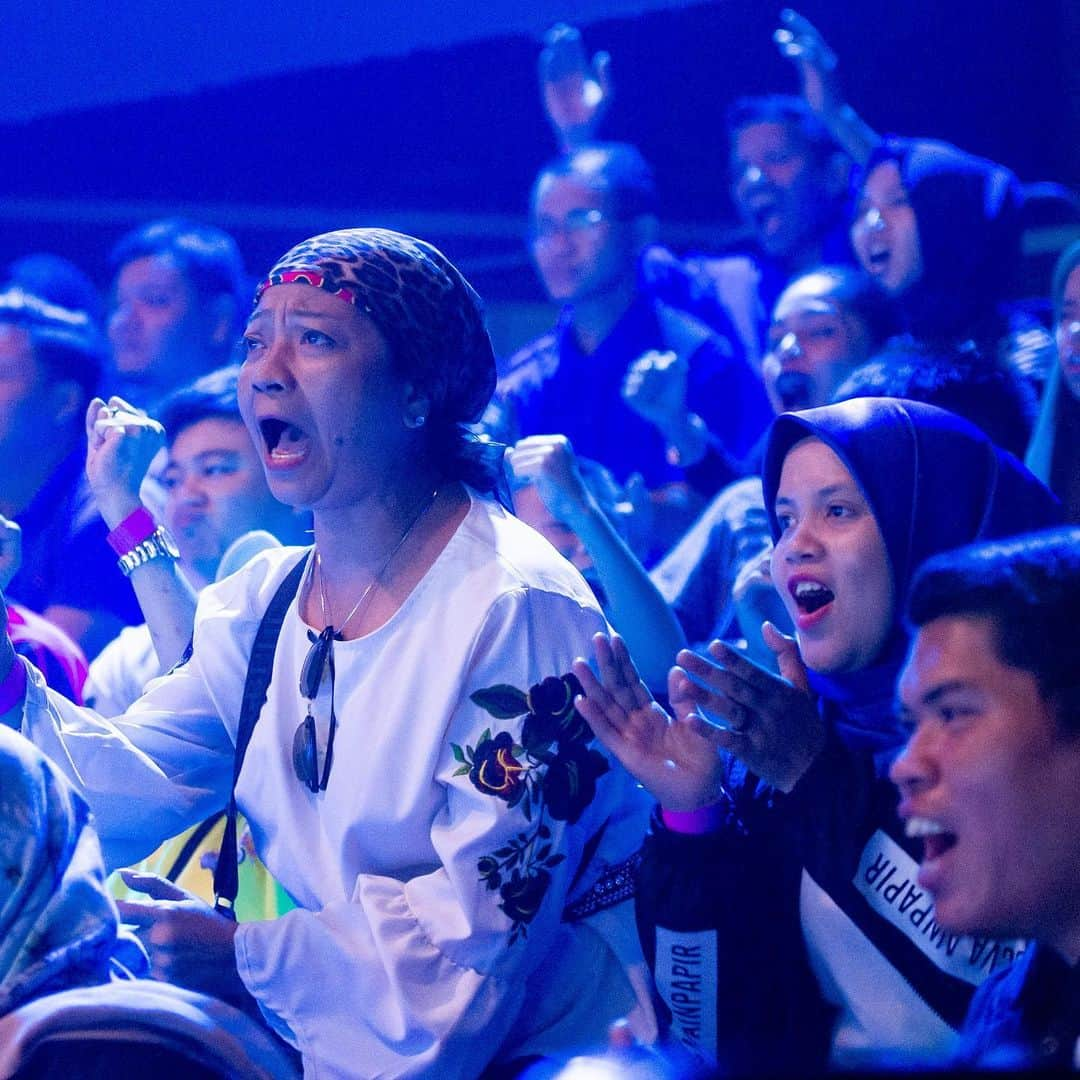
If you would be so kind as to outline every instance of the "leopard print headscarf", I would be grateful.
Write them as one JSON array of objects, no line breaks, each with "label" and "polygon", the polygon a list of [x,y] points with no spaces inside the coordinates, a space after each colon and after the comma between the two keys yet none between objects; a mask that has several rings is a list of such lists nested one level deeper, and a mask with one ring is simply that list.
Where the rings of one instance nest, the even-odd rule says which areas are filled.
[{"label": "leopard print headscarf", "polygon": [[496,379],[495,355],[481,313],[480,298],[454,265],[434,246],[405,234],[378,228],[353,228],[326,233],[297,244],[279,260],[256,289],[255,302],[273,285],[299,282],[321,288],[364,311],[382,332],[407,378],[430,396],[433,417],[456,424],[478,420],[492,395]]}]

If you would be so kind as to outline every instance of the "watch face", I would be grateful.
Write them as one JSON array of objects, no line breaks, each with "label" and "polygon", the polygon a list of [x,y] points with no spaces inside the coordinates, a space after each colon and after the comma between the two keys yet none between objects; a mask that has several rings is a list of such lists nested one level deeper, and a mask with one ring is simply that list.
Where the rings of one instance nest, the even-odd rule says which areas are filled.
[{"label": "watch face", "polygon": [[171,558],[176,559],[180,559],[180,552],[175,540],[165,527],[161,526],[158,531],[158,535],[164,552]]}]

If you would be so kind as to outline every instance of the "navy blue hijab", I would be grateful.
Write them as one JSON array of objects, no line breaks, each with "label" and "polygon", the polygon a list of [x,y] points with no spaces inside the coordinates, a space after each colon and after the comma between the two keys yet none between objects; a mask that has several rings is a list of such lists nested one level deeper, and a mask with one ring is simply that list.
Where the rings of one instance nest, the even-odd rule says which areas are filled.
[{"label": "navy blue hijab", "polygon": [[923,403],[891,398],[856,398],[841,403],[778,416],[768,433],[762,477],[765,502],[774,543],[781,535],[774,506],[784,459],[795,444],[808,437],[817,437],[835,452],[854,478],[876,519],[885,544],[894,586],[894,625],[882,654],[867,670],[826,676],[810,671],[812,686],[826,699],[841,707],[845,740],[884,749],[902,739],[891,719],[892,692],[907,643],[900,618],[915,569],[929,556],[980,540],[991,540],[1051,526],[1062,521],[1058,499],[1012,455],[999,449],[980,429],[950,412]]},{"label": "navy blue hijab", "polygon": [[888,137],[875,151],[866,166],[865,175],[884,160],[895,160],[916,217],[923,262],[923,276],[897,299],[908,330],[918,340],[952,344],[971,339],[986,346],[1004,331],[998,308],[1013,286],[1020,254],[1022,196],[1016,176],[1003,166],[962,151],[944,142]]}]

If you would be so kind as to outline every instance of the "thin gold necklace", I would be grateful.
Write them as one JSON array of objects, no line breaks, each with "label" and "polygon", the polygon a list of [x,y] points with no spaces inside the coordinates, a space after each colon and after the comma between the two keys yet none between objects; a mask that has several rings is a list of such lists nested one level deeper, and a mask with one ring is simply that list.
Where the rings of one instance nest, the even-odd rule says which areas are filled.
[{"label": "thin gold necklace", "polygon": [[329,626],[332,636],[337,640],[342,640],[342,635],[346,627],[365,605],[375,586],[382,578],[394,557],[433,504],[438,494],[437,487],[421,507],[389,553],[377,572],[362,592],[357,602],[336,629],[333,627],[325,587],[324,573],[322,569],[321,556],[316,547],[313,569],[318,571],[318,577],[320,608],[325,630]]}]

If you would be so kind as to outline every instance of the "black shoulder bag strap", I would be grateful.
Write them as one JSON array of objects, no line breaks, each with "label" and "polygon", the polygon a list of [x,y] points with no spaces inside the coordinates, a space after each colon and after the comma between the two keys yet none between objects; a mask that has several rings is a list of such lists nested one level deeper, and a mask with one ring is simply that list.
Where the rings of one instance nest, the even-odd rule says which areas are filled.
[{"label": "black shoulder bag strap", "polygon": [[310,556],[306,556],[299,561],[278,587],[260,622],[251,651],[238,724],[232,785],[226,813],[226,825],[214,875],[215,911],[235,921],[234,908],[238,890],[237,813],[235,790],[249,742],[267,696],[277,644],[286,611],[298,590]]}]

